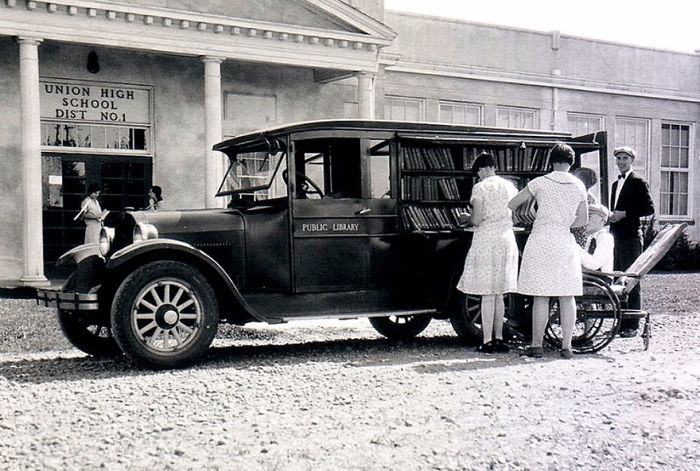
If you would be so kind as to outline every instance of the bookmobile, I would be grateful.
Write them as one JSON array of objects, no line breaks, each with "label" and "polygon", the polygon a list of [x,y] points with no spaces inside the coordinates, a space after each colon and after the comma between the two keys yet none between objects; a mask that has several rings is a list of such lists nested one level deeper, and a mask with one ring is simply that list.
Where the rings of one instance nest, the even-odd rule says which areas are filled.
[{"label": "bookmobile", "polygon": [[[459,213],[466,209],[476,177],[470,167],[479,151],[492,152],[498,163],[498,173],[522,188],[529,180],[547,172],[549,149],[557,142],[568,143],[576,152],[575,166],[593,167],[600,176],[600,201],[608,200],[606,133],[602,132],[573,138],[569,133],[440,124],[358,120],[328,120],[298,123],[244,134],[217,144],[214,148],[227,156],[230,165],[216,195],[228,201],[226,209],[110,213],[97,245],[84,245],[67,252],[59,262],[74,268],[66,284],[59,291],[39,290],[39,301],[56,307],[65,336],[78,348],[94,356],[124,354],[138,362],[154,368],[182,367],[200,359],[213,340],[219,323],[242,325],[252,322],[281,323],[299,319],[367,317],[376,331],[391,339],[406,339],[420,334],[433,319],[450,320],[458,336],[466,340],[481,339],[478,297],[465,296],[455,289],[474,232],[459,224]],[[509,294],[507,318],[510,326],[526,321],[528,299]],[[515,227],[521,249],[528,235],[527,227]],[[614,299],[596,303],[609,313]]]}]

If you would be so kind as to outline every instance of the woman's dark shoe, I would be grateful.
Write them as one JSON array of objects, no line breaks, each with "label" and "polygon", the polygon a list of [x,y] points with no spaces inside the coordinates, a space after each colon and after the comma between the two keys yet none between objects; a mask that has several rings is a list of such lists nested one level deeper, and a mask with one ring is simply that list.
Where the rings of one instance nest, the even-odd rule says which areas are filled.
[{"label": "woman's dark shoe", "polygon": [[491,341],[481,345],[477,348],[477,351],[484,353],[488,353],[489,354],[494,353],[495,350],[493,341]]},{"label": "woman's dark shoe", "polygon": [[506,353],[510,351],[510,349],[503,339],[495,339],[493,342],[494,346],[493,347],[493,351],[497,353]]},{"label": "woman's dark shoe", "polygon": [[543,356],[543,347],[529,346],[522,354],[522,355],[534,358],[542,358]]},{"label": "woman's dark shoe", "polygon": [[560,353],[561,358],[566,359],[573,359],[574,355],[571,349],[562,349]]}]

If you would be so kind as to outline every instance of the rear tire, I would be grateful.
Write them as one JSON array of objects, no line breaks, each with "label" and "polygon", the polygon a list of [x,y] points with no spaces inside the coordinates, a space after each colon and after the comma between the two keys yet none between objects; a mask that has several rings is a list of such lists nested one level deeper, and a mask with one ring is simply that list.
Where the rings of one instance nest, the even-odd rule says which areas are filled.
[{"label": "rear tire", "polygon": [[[483,342],[483,333],[481,321],[481,295],[462,294],[460,291],[456,310],[450,317],[450,321],[455,332],[461,341],[469,345],[477,345]],[[529,328],[528,320],[531,301],[529,298],[513,294],[505,294],[504,299],[505,308],[503,332],[504,340],[517,339],[524,340],[527,334],[524,330]]]},{"label": "rear tire", "polygon": [[415,337],[426,329],[432,319],[429,315],[410,315],[406,316],[369,317],[369,321],[375,330],[382,335],[392,340],[406,340]]},{"label": "rear tire", "polygon": [[214,291],[205,277],[188,265],[173,261],[156,261],[138,268],[123,281],[115,294],[111,311],[111,323],[114,336],[119,346],[130,359],[151,368],[181,368],[199,360],[210,346],[216,334],[219,320],[218,304]]}]

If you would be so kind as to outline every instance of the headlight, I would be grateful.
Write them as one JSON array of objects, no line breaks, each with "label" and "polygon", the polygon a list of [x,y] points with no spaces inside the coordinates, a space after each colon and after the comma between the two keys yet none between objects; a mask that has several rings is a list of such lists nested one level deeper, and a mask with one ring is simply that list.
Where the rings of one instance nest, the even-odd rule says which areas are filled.
[{"label": "headlight", "polygon": [[134,227],[133,234],[133,241],[134,243],[150,239],[158,238],[158,232],[154,225],[143,223],[139,223]]},{"label": "headlight", "polygon": [[101,230],[99,240],[99,249],[102,256],[106,256],[110,249],[115,235],[115,229],[110,227],[105,226]]}]

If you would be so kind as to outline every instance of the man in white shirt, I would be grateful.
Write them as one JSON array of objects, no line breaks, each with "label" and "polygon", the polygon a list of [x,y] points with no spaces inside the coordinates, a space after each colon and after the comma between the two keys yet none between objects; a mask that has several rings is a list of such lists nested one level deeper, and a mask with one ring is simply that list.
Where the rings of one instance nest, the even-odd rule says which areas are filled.
[{"label": "man in white shirt", "polygon": [[612,272],[614,265],[614,238],[608,231],[606,225],[609,218],[609,211],[603,205],[597,204],[592,204],[588,206],[588,222],[586,229],[588,236],[585,248],[580,247],[580,256],[583,267],[587,269],[608,272]]}]

